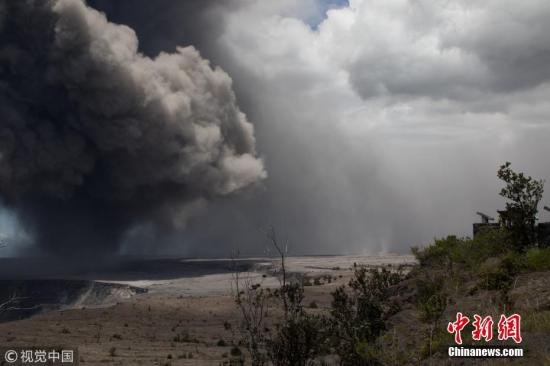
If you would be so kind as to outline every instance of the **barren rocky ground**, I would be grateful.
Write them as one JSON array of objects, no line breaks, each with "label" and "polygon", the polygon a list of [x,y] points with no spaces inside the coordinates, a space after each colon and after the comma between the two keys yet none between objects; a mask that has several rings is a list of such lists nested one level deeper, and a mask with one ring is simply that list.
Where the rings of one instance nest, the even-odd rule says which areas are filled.
[{"label": "barren rocky ground", "polygon": [[[232,273],[217,273],[177,278],[149,280],[145,277],[139,280],[134,278],[130,281],[105,281],[132,285],[147,289],[147,293],[138,293],[128,297],[126,290],[113,306],[113,296],[108,297],[109,302],[102,306],[92,299],[79,299],[70,308],[40,313],[29,318],[0,324],[0,343],[9,346],[76,346],[79,350],[80,363],[86,365],[221,365],[230,358],[231,343],[236,340],[235,333],[238,323],[239,315],[231,294]],[[304,273],[311,277],[331,276],[331,284],[324,280],[306,287],[305,306],[314,302],[320,312],[329,307],[331,299],[330,293],[340,284],[346,283],[352,273],[350,269],[354,262],[376,266],[381,265],[392,266],[413,260],[410,256],[365,257],[311,257],[289,258],[289,271]],[[257,271],[248,273],[254,281],[261,282],[263,286],[277,286],[277,280],[269,274],[269,263],[263,263]]]},{"label": "barren rocky ground", "polygon": [[[231,357],[232,345],[238,343],[239,314],[231,295],[232,273],[215,273],[169,278],[137,279],[134,275],[125,280],[102,280],[98,290],[84,291],[81,297],[60,309],[41,312],[29,318],[0,324],[0,344],[7,346],[78,346],[81,365],[227,365]],[[388,320],[388,331],[381,339],[389,364],[434,365],[491,365],[495,364],[538,365],[550,365],[550,285],[550,271],[523,274],[518,276],[509,294],[511,306],[523,316],[523,346],[527,352],[525,358],[496,360],[482,359],[450,359],[444,354],[445,344],[449,343],[449,334],[442,335],[431,359],[424,354],[429,326],[421,320],[415,303],[416,289],[414,278],[404,280],[393,289],[401,310]],[[288,258],[289,271],[310,277],[309,286],[305,287],[305,305],[309,312],[328,312],[332,300],[331,293],[338,286],[348,282],[351,276],[353,263],[381,266],[391,269],[402,263],[411,263],[411,257],[373,257]],[[479,291],[473,294],[453,294],[448,306],[439,323],[442,328],[459,310],[466,313],[483,312],[493,309],[495,315],[503,310],[498,305],[499,291]],[[278,286],[278,282],[271,272],[273,262],[259,261],[250,271],[241,274],[266,287]],[[147,289],[143,293],[128,290],[127,286]],[[105,296],[105,286],[114,283],[112,290]],[[272,310],[269,316],[276,318],[277,310]]]}]

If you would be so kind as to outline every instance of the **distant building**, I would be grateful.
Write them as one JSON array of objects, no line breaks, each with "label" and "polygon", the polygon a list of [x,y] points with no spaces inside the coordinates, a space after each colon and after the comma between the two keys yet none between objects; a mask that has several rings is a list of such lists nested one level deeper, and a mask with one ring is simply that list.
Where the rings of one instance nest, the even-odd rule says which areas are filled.
[{"label": "distant building", "polygon": [[474,238],[480,233],[489,229],[496,229],[500,227],[500,223],[493,223],[489,222],[494,220],[495,219],[485,214],[480,212],[476,212],[476,214],[480,216],[482,222],[480,223],[474,223],[473,226],[473,234]]},{"label": "distant building", "polygon": [[[501,219],[499,223],[491,223],[494,219],[482,213],[478,212],[477,213],[481,218],[482,223],[473,223],[473,236],[474,238],[479,234],[486,230],[493,229],[497,229],[502,226],[506,225],[506,220],[508,220],[508,216],[506,211],[498,211]],[[536,225],[537,241],[540,246],[550,246],[550,222],[542,222]],[[547,206],[543,206],[545,210],[550,211],[550,210]]]},{"label": "distant building", "polygon": [[539,244],[546,247],[550,246],[550,222],[546,222],[542,223],[537,224],[537,236]]},{"label": "distant building", "polygon": [[484,231],[491,229],[497,229],[501,226],[500,225],[499,223],[474,223],[473,226],[473,234],[474,238],[479,234],[483,232]]}]

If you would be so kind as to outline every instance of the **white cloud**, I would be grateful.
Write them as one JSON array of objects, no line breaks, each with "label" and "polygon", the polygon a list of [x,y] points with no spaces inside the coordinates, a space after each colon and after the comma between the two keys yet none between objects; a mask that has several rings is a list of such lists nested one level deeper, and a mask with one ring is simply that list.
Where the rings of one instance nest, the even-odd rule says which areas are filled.
[{"label": "white cloud", "polygon": [[[329,250],[338,250],[338,242],[345,242],[348,250],[357,251],[369,244],[371,249],[404,247],[451,232],[468,235],[477,210],[491,211],[501,207],[495,170],[501,162],[512,160],[515,167],[542,178],[549,178],[550,172],[544,158],[550,151],[548,144],[540,142],[550,136],[547,119],[550,114],[550,42],[549,3],[542,1],[515,2],[503,1],[352,0],[349,6],[328,11],[326,18],[314,31],[299,12],[272,9],[262,1],[251,2],[226,16],[227,26],[219,43],[234,65],[227,68],[235,80],[246,80],[241,88],[260,118],[256,120],[260,152],[266,156],[270,195],[290,197],[285,206],[273,204],[272,212],[292,216],[299,212],[302,225],[309,225],[308,235],[298,236]],[[291,184],[279,174],[295,179]]]}]

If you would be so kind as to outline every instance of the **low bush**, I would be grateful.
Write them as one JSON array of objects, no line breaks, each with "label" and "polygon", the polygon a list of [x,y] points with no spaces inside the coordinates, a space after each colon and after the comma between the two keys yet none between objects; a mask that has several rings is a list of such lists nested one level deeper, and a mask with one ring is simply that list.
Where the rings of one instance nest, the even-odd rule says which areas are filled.
[{"label": "low bush", "polygon": [[302,313],[301,315],[290,318],[286,321],[278,326],[275,337],[268,342],[267,346],[269,354],[269,358],[275,365],[304,366],[312,364],[313,360],[322,353],[323,344],[326,338],[323,329],[323,322],[321,317]]},{"label": "low bush", "polygon": [[423,248],[413,247],[411,249],[421,267],[440,268],[447,270],[453,271],[456,266],[461,266],[474,271],[483,263],[488,259],[492,257],[497,257],[511,250],[513,247],[510,235],[505,229],[489,229],[482,232],[473,239],[467,238],[458,238],[455,236],[448,236],[443,239],[436,239],[433,244]]},{"label": "low bush", "polygon": [[386,328],[384,320],[392,314],[396,307],[390,306],[388,289],[399,282],[402,278],[401,274],[382,269],[381,271],[374,269],[369,270],[363,267],[354,266],[354,277],[349,281],[348,286],[341,286],[334,291],[331,312],[331,333],[333,337],[333,346],[340,357],[342,365],[375,365],[379,363],[376,357],[375,341]]},{"label": "low bush", "polygon": [[242,352],[239,347],[235,346],[233,346],[230,351],[231,356],[235,357],[243,355],[242,354]]},{"label": "low bush", "polygon": [[173,339],[174,342],[181,343],[198,343],[200,342],[196,339],[191,337],[189,333],[185,331],[183,331],[175,336]]},{"label": "low bush", "polygon": [[217,346],[222,347],[226,347],[227,345],[227,343],[222,339],[220,339],[219,341],[218,339]]},{"label": "low bush", "polygon": [[550,270],[550,248],[546,248],[542,249],[538,248],[533,248],[528,250],[525,256],[526,260],[525,266],[526,264],[527,269],[537,271]]},{"label": "low bush", "polygon": [[499,290],[505,296],[512,286],[517,275],[526,267],[524,254],[512,250],[503,253],[500,258],[492,258],[494,261],[489,261],[483,265],[475,272],[478,276],[479,280],[475,290],[479,289],[494,290]]},{"label": "low bush", "polygon": [[528,332],[537,332],[549,334],[550,332],[550,310],[544,311],[534,311],[524,314],[522,321],[522,330]]},{"label": "low bush", "polygon": [[425,341],[422,345],[420,349],[420,358],[425,359],[437,353],[445,354],[445,350],[446,351],[450,343],[450,337],[448,332],[442,329],[436,329],[431,337]]}]

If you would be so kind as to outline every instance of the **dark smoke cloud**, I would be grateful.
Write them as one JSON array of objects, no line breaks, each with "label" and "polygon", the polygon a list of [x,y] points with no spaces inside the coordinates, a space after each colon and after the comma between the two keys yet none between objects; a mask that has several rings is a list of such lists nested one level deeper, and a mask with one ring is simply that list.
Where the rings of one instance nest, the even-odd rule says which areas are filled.
[{"label": "dark smoke cloud", "polygon": [[[420,230],[409,221],[410,210],[401,200],[403,196],[388,185],[370,146],[371,142],[355,143],[337,127],[337,122],[342,116],[342,107],[353,95],[342,93],[331,85],[325,94],[310,93],[332,75],[317,75],[317,70],[301,69],[295,58],[300,50],[293,50],[277,59],[278,53],[269,54],[269,64],[279,64],[289,69],[290,76],[269,80],[269,72],[256,73],[241,61],[254,54],[234,52],[227,49],[228,19],[250,6],[279,7],[275,3],[248,1],[200,1],[90,0],[89,4],[106,13],[110,19],[130,26],[139,36],[141,50],[150,55],[182,45],[193,44],[214,63],[219,65],[231,75],[240,106],[254,122],[258,149],[264,157],[269,176],[260,190],[251,195],[240,195],[219,200],[210,205],[207,214],[190,220],[184,231],[170,235],[149,234],[148,230],[140,230],[128,243],[127,252],[145,254],[153,252],[176,254],[226,256],[237,246],[246,255],[263,255],[266,249],[265,229],[271,225],[290,240],[290,249],[293,254],[327,254],[385,250],[393,242],[411,244],[409,238]],[[317,2],[311,1],[298,2],[286,1],[279,6],[295,8],[302,16],[306,10],[318,15]],[[262,34],[254,28],[247,29],[250,19],[243,17],[240,24],[245,30],[242,36]],[[249,44],[260,56],[270,44]],[[389,226],[399,226],[400,231],[392,230]],[[257,61],[259,69],[263,63],[260,57]]]},{"label": "dark smoke cloud", "polygon": [[19,1],[0,1],[0,186],[0,194],[5,204],[15,210],[21,222],[34,236],[36,243],[44,249],[59,254],[114,252],[128,229],[147,223],[167,228],[182,225],[192,212],[213,197],[229,195],[266,177],[262,162],[256,157],[253,128],[237,105],[229,76],[219,68],[212,69],[193,47],[177,48],[174,53],[161,53],[152,59],[138,52],[138,38],[131,28],[109,22],[103,14],[86,6],[81,0]]},{"label": "dark smoke cloud", "polygon": [[[159,249],[177,254],[184,243],[188,254],[227,255],[233,245],[245,252],[261,255],[266,245],[261,229],[272,223],[290,238],[292,253],[352,253],[385,250],[409,251],[409,245],[420,245],[445,234],[469,235],[478,210],[493,212],[502,207],[495,170],[506,159],[533,176],[544,178],[550,174],[542,156],[548,156],[547,136],[548,97],[547,26],[548,5],[542,0],[527,4],[510,1],[471,2],[459,1],[407,1],[361,0],[324,15],[326,1],[260,0],[204,1],[90,0],[90,5],[107,12],[110,18],[134,28],[140,37],[140,50],[152,56],[163,50],[173,50],[179,45],[193,45],[232,76],[240,106],[255,123],[258,149],[270,174],[260,192],[217,200],[203,218],[190,220],[184,232],[160,241],[142,235],[141,245],[129,244],[145,253]],[[326,18],[312,23],[308,11]]]},{"label": "dark smoke cloud", "polygon": [[179,46],[194,46],[211,61],[217,62],[211,58],[215,57],[216,40],[223,32],[225,25],[224,15],[242,5],[242,0],[187,0],[183,1],[163,0],[152,1],[148,0],[87,0],[88,5],[107,14],[108,18],[113,22],[130,26],[136,33],[140,41],[139,50],[150,56],[154,56],[161,52],[173,52]]}]

